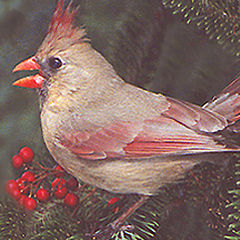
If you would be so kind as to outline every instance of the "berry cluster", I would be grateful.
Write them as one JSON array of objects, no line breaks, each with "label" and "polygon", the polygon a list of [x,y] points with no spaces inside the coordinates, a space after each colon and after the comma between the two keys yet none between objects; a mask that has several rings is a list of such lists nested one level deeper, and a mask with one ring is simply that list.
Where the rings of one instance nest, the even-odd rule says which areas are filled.
[{"label": "berry cluster", "polygon": [[[14,180],[12,179],[6,182],[6,191],[13,199],[17,200],[18,204],[23,208],[30,211],[36,209],[38,203],[56,199],[64,199],[64,204],[70,207],[74,207],[78,204],[79,200],[78,196],[73,192],[77,190],[79,185],[77,179],[67,174],[62,167],[58,165],[54,168],[48,168],[43,166],[39,163],[34,160],[34,152],[28,147],[23,147],[17,155],[13,156],[12,160],[12,164],[14,168],[19,169],[24,166],[24,171],[18,179]],[[51,184],[48,183],[50,179]]]}]

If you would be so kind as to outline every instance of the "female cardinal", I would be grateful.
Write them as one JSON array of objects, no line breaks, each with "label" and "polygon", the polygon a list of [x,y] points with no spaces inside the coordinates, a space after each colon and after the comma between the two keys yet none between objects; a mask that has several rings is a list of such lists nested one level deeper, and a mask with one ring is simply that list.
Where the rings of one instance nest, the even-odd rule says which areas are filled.
[{"label": "female cardinal", "polygon": [[224,138],[223,132],[237,131],[236,121],[240,119],[240,77],[234,81],[211,101],[202,107],[168,97],[161,94],[156,94],[142,89],[127,83],[117,75],[112,66],[105,60],[103,56],[92,48],[86,36],[85,30],[73,25],[76,9],[70,10],[70,5],[63,11],[64,0],[59,0],[51,21],[46,37],[35,55],[16,66],[13,71],[28,70],[39,70],[38,74],[18,80],[13,85],[38,89],[40,101],[42,131],[44,140],[48,149],[56,161],[74,176],[85,182],[109,191],[119,193],[137,193],[143,197],[110,226],[117,229],[129,215],[133,212],[151,195],[155,194],[162,185],[172,183],[183,177],[186,171],[202,161],[224,161],[226,154],[240,151],[239,144]]}]

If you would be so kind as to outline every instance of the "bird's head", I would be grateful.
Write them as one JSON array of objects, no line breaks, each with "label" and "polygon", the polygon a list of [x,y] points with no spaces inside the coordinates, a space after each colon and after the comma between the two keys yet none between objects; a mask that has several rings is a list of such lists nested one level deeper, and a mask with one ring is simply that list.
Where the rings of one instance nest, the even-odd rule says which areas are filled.
[{"label": "bird's head", "polygon": [[35,55],[23,61],[16,66],[13,70],[13,72],[29,70],[27,71],[38,70],[37,74],[25,77],[18,80],[13,83],[14,86],[18,86],[22,87],[31,88],[41,89],[46,85],[48,81],[51,81],[58,76],[65,73],[71,71],[71,67],[76,64],[77,61],[76,58],[80,58],[81,51],[88,49],[89,41],[86,37],[86,34],[84,29],[74,26],[73,23],[77,10],[77,8],[71,9],[70,3],[65,10],[63,10],[64,0],[59,0],[51,21],[49,26],[47,34],[43,42],[37,51]]}]

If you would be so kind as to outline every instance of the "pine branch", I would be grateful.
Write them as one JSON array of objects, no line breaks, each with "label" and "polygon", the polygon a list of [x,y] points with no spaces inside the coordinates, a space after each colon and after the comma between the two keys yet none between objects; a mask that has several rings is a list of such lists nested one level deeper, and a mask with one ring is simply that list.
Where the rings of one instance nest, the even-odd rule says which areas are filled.
[{"label": "pine branch", "polygon": [[[27,227],[27,239],[32,240],[50,239],[63,240],[70,239],[74,237],[80,232],[79,227],[75,218],[69,217],[71,213],[60,204],[58,204],[55,202],[50,202],[45,204],[32,214],[31,218],[25,223]],[[83,236],[77,235],[79,236],[78,240],[83,239]]]},{"label": "pine branch", "polygon": [[[174,198],[173,197],[174,193],[167,190],[165,187],[158,196],[153,197],[145,204],[140,208],[126,221],[125,226],[132,226],[135,228],[131,231],[127,230],[121,230],[114,234],[113,239],[118,240],[122,239],[135,240],[135,239],[140,240],[152,239],[155,238],[157,230],[158,230],[161,222],[166,218],[167,214],[175,204]],[[136,201],[136,198],[128,199],[128,201],[132,202]]]},{"label": "pine branch", "polygon": [[[229,194],[233,195],[233,201],[225,207],[230,208],[231,208],[232,212],[228,215],[228,218],[231,222],[228,227],[228,231],[230,235],[225,235],[226,240],[227,239],[234,240],[238,240],[240,237],[240,190],[238,187],[237,189],[231,190],[230,189]],[[235,174],[236,174],[237,178],[236,185],[239,186],[240,186],[240,161],[238,161],[238,163],[236,165],[237,170]]]},{"label": "pine branch", "polygon": [[178,13],[182,15],[185,20],[188,24],[192,23],[196,25],[208,35],[209,39],[213,39],[236,56],[240,56],[240,2],[237,0],[230,0],[226,1],[218,0],[210,0],[206,1],[194,0],[189,1],[187,0],[163,0],[163,4],[164,4],[166,8],[170,8],[174,15]]},{"label": "pine branch", "polygon": [[8,199],[1,199],[0,202],[0,239],[11,240],[19,240],[26,239],[25,222],[26,218],[26,214],[20,209],[16,207],[16,204]]}]

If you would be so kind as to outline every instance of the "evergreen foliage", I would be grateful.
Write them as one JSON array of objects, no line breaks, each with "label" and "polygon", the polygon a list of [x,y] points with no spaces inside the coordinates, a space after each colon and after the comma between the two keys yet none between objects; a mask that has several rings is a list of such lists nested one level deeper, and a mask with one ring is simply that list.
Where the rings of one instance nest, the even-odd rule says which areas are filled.
[{"label": "evergreen foliage", "polygon": [[240,4],[239,0],[201,0],[163,0],[164,5],[172,10],[174,14],[180,13],[184,18],[187,24],[192,23],[196,24],[199,28],[207,33],[210,39],[214,39],[221,45],[229,50],[237,56],[240,56]]},{"label": "evergreen foliage", "polygon": [[232,202],[225,207],[230,208],[232,209],[232,211],[228,216],[229,219],[231,223],[230,223],[228,227],[229,235],[225,236],[226,239],[235,240],[239,240],[240,238],[240,187],[239,189],[240,183],[240,161],[238,161],[236,165],[236,169],[237,168],[235,173],[237,177],[236,185],[237,188],[233,190],[229,190],[229,194],[232,194],[233,196]]},{"label": "evergreen foliage", "polygon": [[3,239],[10,240],[20,240],[25,239],[25,231],[24,227],[26,219],[26,214],[17,208],[16,207],[13,203],[13,202],[8,199],[1,199],[0,202],[0,239],[3,240]]},{"label": "evergreen foliage", "polygon": [[[185,180],[173,185],[161,189],[158,195],[154,196],[132,215],[124,224],[136,227],[132,231],[127,228],[115,233],[112,239],[119,240],[145,240],[149,239],[162,240],[182,239],[205,240],[218,240],[223,238],[239,240],[239,191],[235,185],[236,181],[239,187],[239,175],[233,175],[234,172],[239,173],[239,165],[234,165],[235,159],[233,159],[223,171],[223,167],[208,164],[195,167],[188,175]],[[23,239],[36,240],[44,239],[71,240],[89,239],[90,234],[106,226],[138,199],[137,195],[125,196],[113,194],[100,190],[93,192],[93,188],[88,186],[79,190],[78,194],[81,202],[79,208],[75,210],[70,210],[61,204],[61,201],[51,200],[47,203],[40,206],[32,213],[26,213],[13,202],[7,198],[0,198],[0,240],[19,240]],[[111,31],[107,36],[114,35],[110,40],[110,48],[106,47],[106,42],[95,43],[98,48],[102,48],[120,74],[128,81],[146,87],[151,82],[156,71],[158,61],[163,49],[164,35],[167,25],[165,17],[166,12],[162,7],[160,1],[146,1],[131,3],[123,1],[123,7],[115,23],[115,32]],[[202,1],[189,0],[162,0],[163,4],[175,14],[180,13],[188,23],[196,24],[207,33],[210,39],[214,39],[236,56],[240,55],[240,37],[239,1],[206,0]],[[41,149],[39,159],[42,164],[49,167],[53,167],[53,161],[50,156]],[[96,20],[91,19],[85,22],[94,25],[105,34],[107,30],[106,24],[99,25]],[[116,196],[120,197],[120,201],[110,207],[107,206],[108,200]],[[176,65],[176,60],[172,58],[166,61],[171,68]],[[84,6],[90,5],[92,1],[78,1]],[[102,5],[105,1],[94,1]],[[24,112],[21,119],[26,118],[26,112]],[[228,194],[229,189],[236,189],[229,192],[233,195]],[[227,227],[230,220],[229,228],[227,233]],[[28,96],[29,103],[32,98]],[[19,96],[15,102],[23,96]],[[92,192],[91,196],[86,198]]]},{"label": "evergreen foliage", "polygon": [[[183,239],[197,239],[201,240],[210,239],[219,239],[226,235],[228,221],[227,216],[233,212],[230,208],[225,209],[226,203],[232,202],[233,198],[228,194],[228,190],[234,187],[234,181],[236,181],[236,176],[232,176],[232,172],[237,171],[237,167],[232,160],[228,167],[216,166],[212,164],[205,164],[195,167],[188,175],[184,181],[162,188],[157,195],[152,197],[127,220],[119,231],[113,235],[112,239],[119,240],[142,240],[153,239],[157,240],[174,239],[180,239],[179,236]],[[99,230],[104,230],[107,225],[113,221],[139,198],[135,195],[128,195],[112,194],[99,189],[95,191],[92,187],[82,184],[78,191],[80,202],[78,209],[70,209],[63,205],[61,200],[54,200],[52,197],[47,203],[43,203],[33,212],[24,212],[14,201],[7,199],[0,199],[0,239],[19,239],[17,240],[26,239],[36,240],[47,239],[67,240],[74,239],[90,239],[91,234]],[[108,206],[108,199],[118,196],[120,200],[111,206]],[[236,223],[231,225],[231,229],[237,229],[239,223],[237,222],[236,215],[235,218]],[[46,156],[40,161],[46,163]],[[193,227],[196,220],[197,222],[197,229]]]}]

